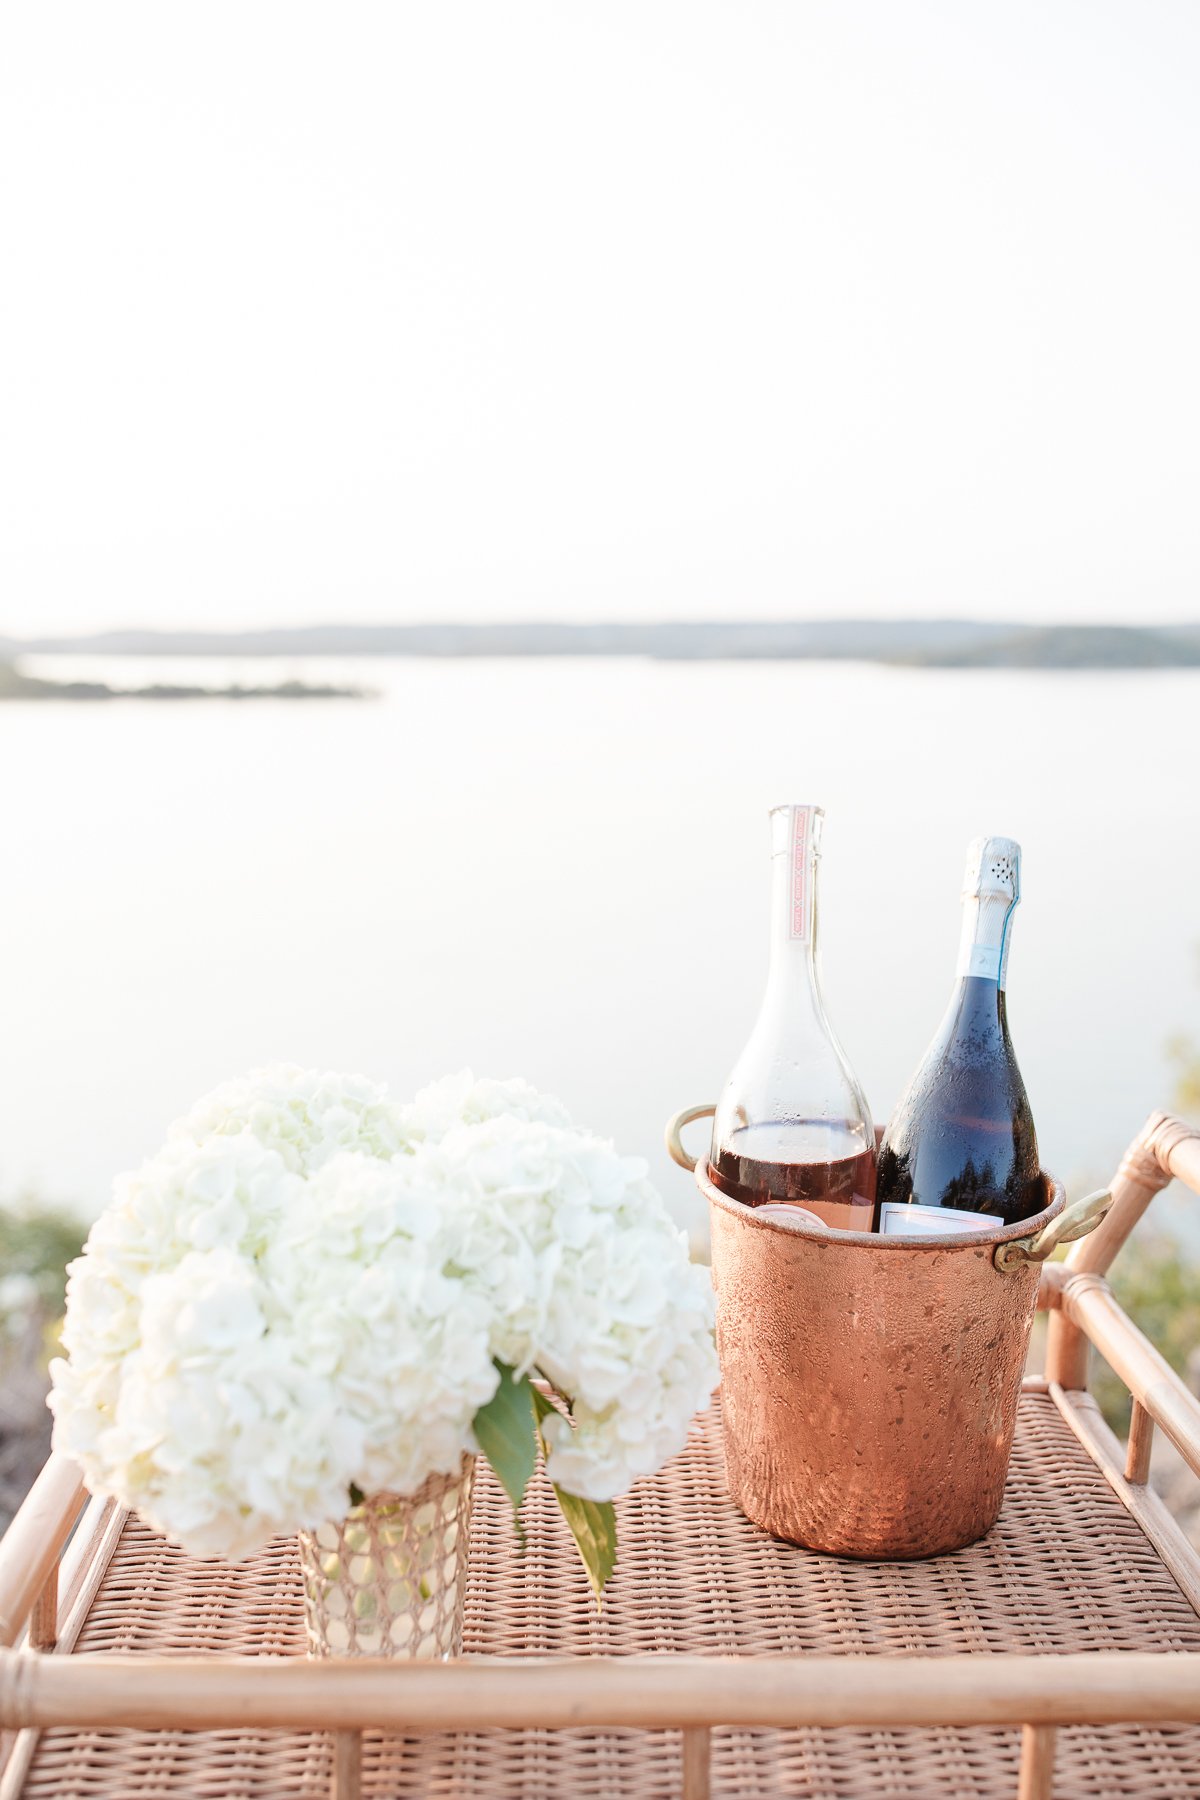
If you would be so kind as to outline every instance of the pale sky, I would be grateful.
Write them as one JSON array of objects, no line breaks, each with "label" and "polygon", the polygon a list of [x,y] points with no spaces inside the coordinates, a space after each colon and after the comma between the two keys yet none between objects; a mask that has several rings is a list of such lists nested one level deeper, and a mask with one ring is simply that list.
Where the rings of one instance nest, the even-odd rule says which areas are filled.
[{"label": "pale sky", "polygon": [[251,0],[195,6],[16,2],[0,16],[0,631],[421,618],[941,614],[1145,620],[1200,617],[1200,11],[1193,0],[906,0],[737,0],[308,5]]}]

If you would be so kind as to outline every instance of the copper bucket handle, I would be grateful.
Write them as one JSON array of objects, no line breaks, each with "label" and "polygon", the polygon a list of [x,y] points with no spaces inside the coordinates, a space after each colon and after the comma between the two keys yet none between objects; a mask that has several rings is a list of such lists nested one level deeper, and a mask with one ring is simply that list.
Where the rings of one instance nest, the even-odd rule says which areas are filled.
[{"label": "copper bucket handle", "polygon": [[669,1120],[665,1132],[666,1147],[673,1161],[688,1172],[694,1172],[699,1158],[691,1156],[682,1143],[681,1132],[689,1124],[701,1118],[715,1116],[716,1105],[709,1103],[682,1109]]},{"label": "copper bucket handle", "polygon": [[993,1259],[996,1268],[1004,1272],[1010,1272],[1025,1264],[1036,1264],[1045,1261],[1059,1245],[1071,1242],[1086,1236],[1098,1226],[1112,1204],[1111,1191],[1104,1189],[1089,1194],[1067,1206],[1058,1216],[1032,1237],[1007,1240],[996,1246]]}]

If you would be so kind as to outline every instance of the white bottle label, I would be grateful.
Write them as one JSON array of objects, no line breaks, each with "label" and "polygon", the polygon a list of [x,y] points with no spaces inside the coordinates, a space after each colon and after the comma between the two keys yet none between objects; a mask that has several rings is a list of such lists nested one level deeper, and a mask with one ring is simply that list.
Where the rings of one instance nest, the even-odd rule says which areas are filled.
[{"label": "white bottle label", "polygon": [[1001,947],[989,944],[973,943],[965,948],[960,958],[957,974],[964,977],[980,977],[999,982],[1001,975]]},{"label": "white bottle label", "polygon": [[978,1232],[1002,1226],[1003,1221],[992,1216],[948,1208],[886,1202],[881,1205],[879,1228],[881,1234],[920,1237]]},{"label": "white bottle label", "polygon": [[980,977],[997,982],[1002,989],[1006,986],[1007,964],[1013,914],[1018,901],[1017,892],[1007,893],[993,886],[980,893],[967,893],[964,897],[963,924],[956,972],[959,977]]},{"label": "white bottle label", "polygon": [[790,935],[793,940],[808,941],[811,927],[808,870],[812,807],[795,805],[792,810],[791,895]]}]

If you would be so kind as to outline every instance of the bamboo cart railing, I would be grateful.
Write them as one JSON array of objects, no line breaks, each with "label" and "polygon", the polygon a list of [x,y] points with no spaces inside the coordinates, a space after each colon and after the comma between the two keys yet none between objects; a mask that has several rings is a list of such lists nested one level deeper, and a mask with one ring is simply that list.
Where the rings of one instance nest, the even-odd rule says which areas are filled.
[{"label": "bamboo cart railing", "polygon": [[[305,1793],[424,1792],[423,1778],[375,1747],[364,1765],[365,1733],[401,1734],[408,1744],[451,1733],[474,1747],[444,1791],[463,1795],[556,1793],[709,1795],[711,1768],[728,1793],[781,1792],[770,1727],[799,1731],[808,1785],[781,1791],[856,1795],[997,1792],[1009,1737],[993,1729],[1023,1727],[1015,1788],[1021,1800],[1042,1800],[1054,1791],[1061,1727],[1119,1727],[1069,1775],[1070,1792],[1200,1794],[1200,1558],[1148,1482],[1150,1445],[1159,1428],[1200,1475],[1200,1403],[1118,1306],[1103,1276],[1154,1195],[1174,1177],[1200,1194],[1200,1132],[1156,1114],[1130,1148],[1113,1184],[1114,1204],[1102,1227],[1043,1273],[1038,1305],[1048,1313],[1046,1377],[1026,1379],[1027,1404],[1065,1422],[1070,1455],[1036,1490],[1047,1507],[1068,1469],[1079,1493],[1062,1497],[1064,1521],[1083,1500],[1108,1523],[1116,1565],[1140,1545],[1127,1606],[1140,1609],[1141,1648],[1053,1654],[996,1652],[987,1614],[1020,1617],[1022,1598],[1006,1563],[989,1598],[988,1544],[922,1565],[848,1565],[779,1546],[714,1501],[702,1517],[683,1487],[653,1490],[646,1503],[653,1527],[621,1540],[634,1565],[627,1613],[638,1613],[637,1587],[674,1556],[669,1585],[650,1603],[656,1644],[669,1629],[673,1595],[681,1615],[733,1618],[733,1642],[752,1630],[736,1607],[738,1581],[756,1582],[755,1605],[776,1605],[785,1643],[805,1578],[836,1603],[864,1609],[861,1645],[894,1648],[883,1625],[908,1606],[900,1632],[908,1654],[848,1654],[712,1654],[713,1630],[690,1653],[638,1654],[638,1631],[579,1612],[573,1642],[616,1644],[621,1654],[540,1654],[546,1631],[524,1624],[504,1655],[469,1655],[449,1664],[307,1661],[301,1656],[188,1654],[188,1636],[171,1638],[172,1655],[82,1653],[98,1615],[139,1593],[137,1570],[170,1550],[112,1505],[89,1500],[72,1466],[53,1455],[0,1545],[0,1729],[8,1734],[0,1800],[27,1794],[125,1795],[118,1764],[132,1733],[164,1733],[166,1746],[212,1742],[212,1757],[233,1757],[254,1732],[302,1734],[290,1740],[266,1737],[235,1779],[174,1777],[160,1757],[157,1793]],[[1086,1390],[1089,1347],[1093,1345],[1133,1395],[1128,1448],[1121,1447]],[[482,1555],[478,1615],[490,1627],[536,1570]],[[979,1649],[945,1655],[942,1612],[979,1577],[986,1585],[969,1601]],[[681,1733],[653,1776],[634,1775],[625,1733]],[[323,1763],[273,1764],[281,1742],[311,1743],[316,1732],[334,1734]],[[519,1769],[492,1761],[495,1731],[535,1746]],[[900,1750],[892,1727],[937,1738],[939,1762]],[[570,1760],[549,1769],[546,1734],[571,1741]],[[685,1532],[673,1533],[666,1495],[689,1507]],[[1132,1757],[1109,1787],[1104,1757]],[[736,1768],[719,1740],[739,1733]],[[211,1565],[191,1564],[180,1580],[198,1582]],[[1081,1590],[1081,1618],[1104,1609]],[[551,1587],[568,1610],[574,1587]],[[40,1770],[55,1744],[59,1762]]]}]

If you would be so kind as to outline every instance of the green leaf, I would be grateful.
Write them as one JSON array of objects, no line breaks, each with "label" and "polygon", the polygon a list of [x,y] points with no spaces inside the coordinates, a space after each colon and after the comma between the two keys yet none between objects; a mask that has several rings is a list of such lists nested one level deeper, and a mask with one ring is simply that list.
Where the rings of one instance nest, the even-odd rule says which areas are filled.
[{"label": "green leaf", "polygon": [[[574,1539],[598,1605],[602,1604],[603,1590],[614,1569],[617,1555],[617,1535],[615,1511],[611,1502],[596,1503],[571,1494],[554,1484],[554,1491],[561,1511]],[[538,1424],[538,1435],[541,1440],[541,1423],[559,1409],[537,1388],[531,1386],[531,1395]],[[541,1446],[545,1455],[544,1439]]]},{"label": "green leaf", "polygon": [[554,1491],[563,1515],[574,1539],[598,1605],[602,1603],[603,1590],[614,1569],[617,1556],[617,1534],[615,1510],[612,1501],[599,1503],[578,1497],[555,1485]]},{"label": "green leaf", "polygon": [[512,1502],[518,1536],[525,1541],[519,1518],[519,1509],[536,1465],[538,1439],[531,1384],[526,1376],[514,1381],[512,1368],[496,1361],[501,1377],[498,1388],[490,1401],[476,1413],[473,1423],[476,1439]]}]

